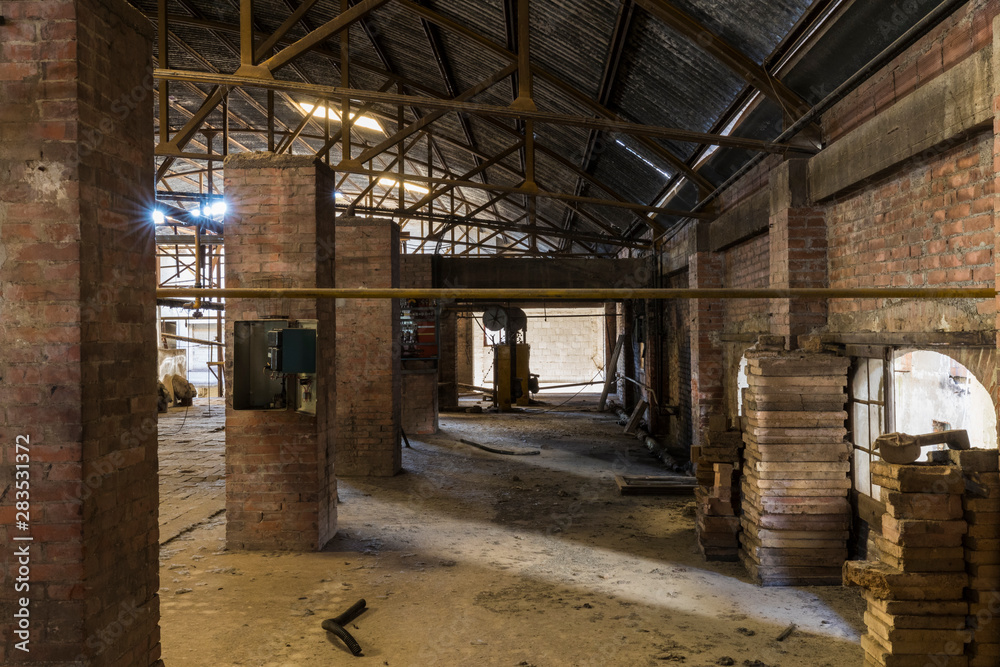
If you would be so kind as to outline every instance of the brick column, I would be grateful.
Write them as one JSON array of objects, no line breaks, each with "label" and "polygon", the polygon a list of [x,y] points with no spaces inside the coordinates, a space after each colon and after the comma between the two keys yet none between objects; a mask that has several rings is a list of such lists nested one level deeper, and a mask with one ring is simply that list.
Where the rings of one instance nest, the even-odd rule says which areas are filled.
[{"label": "brick column", "polygon": [[[400,311],[398,299],[347,299],[337,303],[338,320],[337,379],[338,384],[336,470],[337,476],[393,476],[401,470],[400,418],[401,414],[400,353]],[[337,219],[336,284],[340,287],[386,288],[399,286],[399,227],[394,223],[381,220],[342,216]]]},{"label": "brick column", "polygon": [[[152,34],[148,21],[122,0],[54,1],[0,3],[0,38],[0,408],[0,543],[0,606],[3,610],[0,664],[155,665],[159,662],[158,603],[155,255],[150,206],[153,180],[150,59]],[[22,598],[29,602],[22,621]]]},{"label": "brick column", "polygon": [[[771,173],[771,204],[769,241],[770,269],[770,288],[804,288],[828,286],[827,243],[825,220],[822,208],[810,206],[808,200],[807,159],[796,159],[785,162]],[[771,299],[771,333],[786,337],[792,350],[798,346],[796,338],[826,324],[827,302],[819,300],[784,299]]]},{"label": "brick column", "polygon": [[439,344],[438,381],[439,409],[446,408],[458,408],[458,325],[457,312],[453,310],[442,310],[440,318]]},{"label": "brick column", "polygon": [[[321,548],[336,532],[336,483],[333,476],[334,416],[336,405],[335,362],[335,314],[332,300],[306,300],[228,299],[227,304],[226,339],[226,482],[227,542],[230,548],[305,550]],[[335,184],[332,172],[312,157],[245,153],[228,157],[225,167],[225,191],[228,204],[225,241],[227,287],[333,287],[334,212],[332,207]],[[291,400],[284,410],[233,410],[234,322],[276,318],[317,321],[317,415],[297,413]],[[289,398],[294,388],[286,379]]]},{"label": "brick column", "polygon": [[[723,395],[723,350],[716,337],[723,329],[724,307],[722,301],[715,299],[697,299],[691,301],[689,309],[690,327],[692,414],[692,445],[697,446],[704,445],[711,415],[724,414]],[[688,268],[689,286],[693,288],[717,288],[723,286],[723,257],[703,250],[690,255]]]}]

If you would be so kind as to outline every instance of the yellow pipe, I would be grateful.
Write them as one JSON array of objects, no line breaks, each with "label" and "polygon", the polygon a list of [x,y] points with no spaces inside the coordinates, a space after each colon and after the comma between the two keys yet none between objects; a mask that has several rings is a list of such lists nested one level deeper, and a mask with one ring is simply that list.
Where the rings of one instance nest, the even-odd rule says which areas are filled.
[{"label": "yellow pipe", "polygon": [[787,289],[687,288],[596,288],[552,289],[534,288],[512,289],[436,288],[229,288],[220,289],[166,288],[157,289],[156,298],[188,297],[205,298],[308,299],[325,298],[348,299],[388,299],[393,298],[432,299],[525,300],[585,300],[614,301],[628,299],[849,299],[867,298],[918,299],[993,299],[998,295],[995,288],[924,287],[920,288],[791,288]]}]

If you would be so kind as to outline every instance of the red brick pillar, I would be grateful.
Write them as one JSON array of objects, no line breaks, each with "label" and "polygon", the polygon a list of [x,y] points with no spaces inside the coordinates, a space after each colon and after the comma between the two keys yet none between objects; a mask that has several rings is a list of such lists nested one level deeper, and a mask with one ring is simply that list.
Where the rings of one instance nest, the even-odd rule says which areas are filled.
[{"label": "red brick pillar", "polygon": [[[337,476],[393,476],[401,470],[400,418],[401,414],[400,353],[400,307],[397,299],[346,299],[337,303],[337,380],[338,384],[336,470]],[[399,228],[394,222],[356,217],[341,217],[337,219],[336,282],[338,287],[386,288],[399,286]]]},{"label": "red brick pillar", "polygon": [[[438,408],[438,361],[420,358],[402,359],[402,428],[409,435],[424,435],[437,433],[439,421]],[[432,255],[406,255],[401,258],[401,286],[411,288],[433,288]]]},{"label": "red brick pillar", "polygon": [[438,398],[439,408],[458,408],[458,320],[456,311],[442,309],[440,317],[438,374]]},{"label": "red brick pillar", "polygon": [[[723,395],[723,352],[717,337],[723,327],[724,308],[721,299],[696,299],[691,301],[690,308],[692,422],[693,446],[704,445],[711,415],[724,414]],[[689,286],[693,288],[718,288],[723,286],[723,257],[703,250],[691,255],[688,268]]]},{"label": "red brick pillar", "polygon": [[[828,286],[826,225],[822,208],[810,206],[808,200],[807,159],[794,159],[784,163],[771,174],[770,249],[770,288],[808,288]],[[827,320],[827,302],[822,300],[786,299],[771,299],[771,333],[786,337],[791,350],[797,347],[797,337],[825,325]]]},{"label": "red brick pillar", "polygon": [[[328,299],[308,300],[228,299],[226,339],[226,485],[227,541],[230,548],[304,550],[320,549],[336,532],[336,483],[333,473],[336,397],[335,368],[335,303]],[[228,157],[225,167],[225,192],[228,205],[225,240],[226,287],[333,287],[334,245],[333,172],[311,157],[245,153]],[[286,408],[275,410],[235,410],[233,406],[234,322],[241,321],[277,318],[317,321],[316,416],[296,412],[291,399]],[[286,379],[286,395],[293,396],[293,379]]]},{"label": "red brick pillar", "polygon": [[152,33],[148,21],[123,0],[0,2],[0,109],[0,437],[0,607],[3,611],[0,665],[154,665],[159,663],[155,280],[155,255],[151,215],[153,172],[151,109],[153,81],[149,71]]}]

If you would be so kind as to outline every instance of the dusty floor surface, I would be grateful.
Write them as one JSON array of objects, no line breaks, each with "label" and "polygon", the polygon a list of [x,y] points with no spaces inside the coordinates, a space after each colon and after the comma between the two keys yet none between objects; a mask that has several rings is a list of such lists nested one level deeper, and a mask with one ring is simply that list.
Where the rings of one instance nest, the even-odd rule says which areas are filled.
[{"label": "dusty floor surface", "polygon": [[[621,497],[612,481],[613,473],[664,474],[655,460],[610,417],[588,409],[595,400],[587,397],[550,412],[531,411],[505,415],[442,414],[440,434],[410,439],[413,449],[403,449],[404,473],[390,479],[340,479],[339,535],[323,553],[232,553],[225,550],[222,409],[216,398],[209,415],[205,401],[161,416],[161,618],[163,658],[167,667],[360,665],[419,666],[608,666],[633,665],[832,667],[861,665],[862,605],[857,591],[839,588],[761,588],[751,584],[739,564],[705,563],[695,547],[691,497]],[[340,614],[361,597],[370,608],[349,626],[365,653],[358,659],[320,627],[322,620]],[[502,456],[459,443],[461,437],[486,444],[540,448],[538,456]],[[799,627],[784,642],[774,640],[792,621]]]}]

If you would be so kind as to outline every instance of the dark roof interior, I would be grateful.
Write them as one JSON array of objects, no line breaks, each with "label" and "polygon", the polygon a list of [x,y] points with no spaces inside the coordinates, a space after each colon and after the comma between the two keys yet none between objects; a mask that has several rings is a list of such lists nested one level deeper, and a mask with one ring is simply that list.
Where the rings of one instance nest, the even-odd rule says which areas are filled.
[{"label": "dark roof interior", "polygon": [[[580,95],[631,122],[772,141],[782,130],[782,109],[694,40],[630,0],[532,0],[530,25],[535,104],[540,110],[593,118],[595,111]],[[779,79],[812,106],[938,5],[935,0],[911,0],[901,13],[894,3],[826,0],[670,0],[672,4]],[[391,0],[351,27],[351,87],[380,91],[389,73],[402,78],[404,94],[450,98],[512,63],[499,51],[517,52],[517,0],[421,0],[418,4],[457,22],[500,48],[493,49],[420,18],[406,3]],[[706,156],[706,146],[596,131],[571,126],[536,123],[536,181],[542,190],[610,200],[609,190],[630,202],[688,210],[699,202],[699,188],[675,166],[682,162],[705,178],[701,188],[720,185],[755,153],[743,148],[720,148]],[[239,0],[168,0],[169,68],[230,74],[239,68]],[[524,126],[519,120],[447,113],[431,126],[433,175],[459,176],[513,145]],[[591,240],[584,242],[553,238],[539,244],[541,251],[605,254],[617,252],[618,246],[592,241],[594,236],[638,237],[650,231],[637,211],[538,197],[538,228],[558,227]],[[248,88],[230,92],[230,152],[266,150],[266,91]],[[335,37],[276,73],[274,78],[339,86],[339,38]],[[180,129],[213,88],[207,85],[170,83],[170,126]],[[270,35],[301,2],[297,0],[253,0],[255,28],[262,35]],[[489,183],[517,186],[524,176],[523,151],[515,151],[484,172]],[[318,0],[281,45],[339,15],[339,1]],[[275,96],[276,130],[294,129],[304,115],[293,103],[313,101],[279,91]],[[355,127],[354,141],[374,145],[396,130],[396,108],[374,104],[373,112],[387,134]],[[524,196],[513,195],[475,217],[524,224]],[[474,101],[507,107],[518,94],[515,74],[475,97]],[[322,144],[323,122],[315,119],[292,148],[293,153],[315,152]],[[427,175],[427,142],[419,141],[407,155],[407,172]],[[199,192],[198,173],[169,177],[169,188],[181,192]],[[456,197],[476,209],[493,195],[483,190],[460,188]],[[204,162],[177,159],[170,167],[171,174],[204,170]],[[367,176],[355,176],[341,188],[349,194],[367,185]],[[132,0],[156,24],[155,0]],[[204,136],[198,133],[185,151],[205,152]],[[659,213],[657,220],[666,229],[684,219]],[[410,107],[405,112],[408,124],[430,111]],[[222,128],[221,111],[209,115],[207,127]],[[375,168],[389,163],[394,148],[375,160]],[[338,143],[330,155],[331,165],[340,162]],[[394,193],[381,206],[395,208]],[[213,149],[221,152],[221,137],[216,137]],[[376,204],[385,191],[376,187]]]}]

